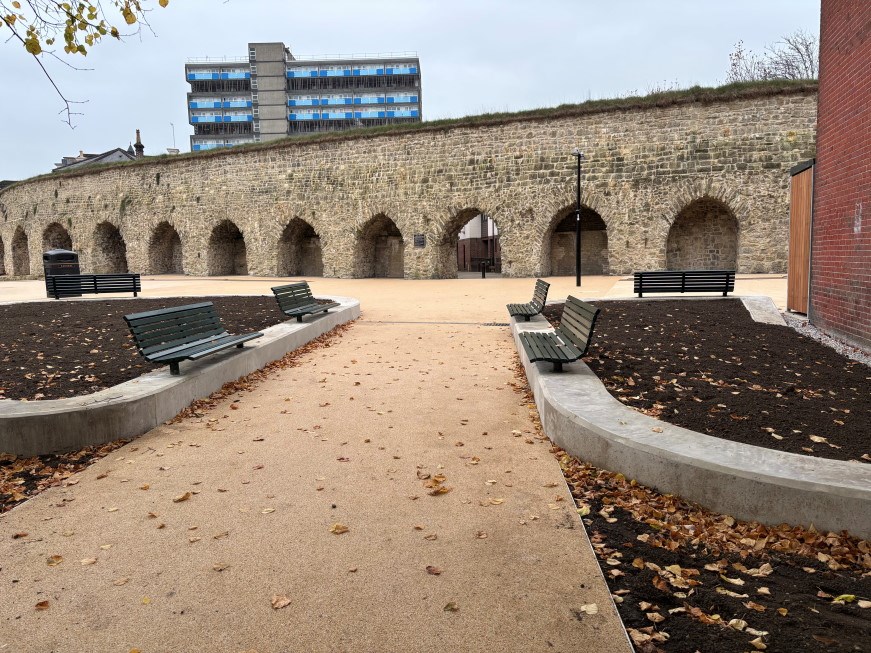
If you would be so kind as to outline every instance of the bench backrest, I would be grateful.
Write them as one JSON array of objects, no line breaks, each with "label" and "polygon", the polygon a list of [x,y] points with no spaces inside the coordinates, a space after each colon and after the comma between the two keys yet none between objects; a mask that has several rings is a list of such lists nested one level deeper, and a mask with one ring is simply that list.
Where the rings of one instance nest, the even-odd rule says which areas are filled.
[{"label": "bench backrest", "polygon": [[546,303],[549,288],[550,284],[538,278],[536,282],[532,301],[531,303],[540,311]]},{"label": "bench backrest", "polygon": [[140,352],[146,356],[210,337],[227,334],[211,302],[203,302],[128,315],[124,316]]},{"label": "bench backrest", "polygon": [[46,290],[55,297],[76,296],[82,293],[94,294],[132,292],[141,292],[141,278],[139,273],[120,273],[116,274],[51,275],[46,277]]},{"label": "bench backrest", "polygon": [[735,275],[735,270],[689,270],[687,271],[647,271],[634,273],[634,284],[635,292],[644,291],[654,292],[659,288],[679,288],[689,291],[709,292],[734,291]]},{"label": "bench backrest", "polygon": [[317,303],[311,292],[310,288],[307,282],[299,282],[271,288],[282,311],[291,311]]},{"label": "bench backrest", "polygon": [[562,316],[557,332],[561,336],[567,339],[582,351],[582,356],[587,354],[592,334],[600,309],[590,304],[580,300],[572,296],[568,296],[564,305]]}]

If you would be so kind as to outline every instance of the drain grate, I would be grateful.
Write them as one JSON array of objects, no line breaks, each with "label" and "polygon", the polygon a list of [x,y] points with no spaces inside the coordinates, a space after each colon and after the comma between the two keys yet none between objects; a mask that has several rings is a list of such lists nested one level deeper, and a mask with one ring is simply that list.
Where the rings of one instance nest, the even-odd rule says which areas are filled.
[{"label": "drain grate", "polygon": [[491,322],[487,323],[482,323],[482,326],[503,327],[504,327],[510,326],[510,323],[494,322]]}]

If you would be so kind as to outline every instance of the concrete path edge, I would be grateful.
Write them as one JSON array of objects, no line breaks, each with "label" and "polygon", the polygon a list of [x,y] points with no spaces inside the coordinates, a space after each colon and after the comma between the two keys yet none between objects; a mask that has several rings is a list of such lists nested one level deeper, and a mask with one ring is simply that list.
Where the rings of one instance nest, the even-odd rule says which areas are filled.
[{"label": "concrete path edge", "polygon": [[565,365],[563,373],[553,373],[549,363],[530,363],[518,337],[522,331],[551,329],[549,323],[540,315],[527,322],[511,321],[512,334],[534,396],[545,433],[566,452],[603,469],[619,472],[661,492],[679,495],[717,512],[769,524],[813,525],[820,531],[848,531],[855,536],[871,540],[871,465],[787,453],[720,439],[663,422],[629,408],[615,399],[583,361]]},{"label": "concrete path edge", "polygon": [[181,362],[181,376],[171,376],[167,367],[90,395],[62,399],[30,402],[15,400],[0,400],[0,452],[26,457],[76,449],[105,443],[120,438],[131,438],[142,434],[176,415],[195,400],[207,397],[227,383],[261,368],[334,328],[360,317],[360,303],[355,298],[329,297],[341,305],[327,313],[306,317],[303,322],[287,321],[263,330],[264,336],[248,343],[242,349],[232,348],[197,361]]}]

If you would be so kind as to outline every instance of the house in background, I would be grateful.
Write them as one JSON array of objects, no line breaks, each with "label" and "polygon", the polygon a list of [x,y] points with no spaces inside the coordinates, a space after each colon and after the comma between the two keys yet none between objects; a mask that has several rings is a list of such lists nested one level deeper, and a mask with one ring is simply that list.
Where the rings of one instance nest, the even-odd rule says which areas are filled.
[{"label": "house in background", "polygon": [[871,351],[871,80],[871,3],[866,0],[822,0],[821,7],[819,96],[818,103],[817,156],[813,174],[813,207],[811,232],[808,318],[812,324],[838,338],[867,351]]},{"label": "house in background", "polygon": [[482,214],[473,218],[459,231],[457,246],[457,267],[458,271],[476,272],[480,270],[481,263],[486,262],[488,271],[501,272],[501,250],[499,244],[498,228],[492,218]]},{"label": "house in background", "polygon": [[144,156],[144,146],[141,141],[140,132],[137,128],[135,144],[129,145],[127,149],[120,148],[116,148],[100,154],[87,154],[80,150],[79,155],[71,157],[62,157],[61,163],[56,163],[52,172],[59,172],[92,165],[128,161]]}]

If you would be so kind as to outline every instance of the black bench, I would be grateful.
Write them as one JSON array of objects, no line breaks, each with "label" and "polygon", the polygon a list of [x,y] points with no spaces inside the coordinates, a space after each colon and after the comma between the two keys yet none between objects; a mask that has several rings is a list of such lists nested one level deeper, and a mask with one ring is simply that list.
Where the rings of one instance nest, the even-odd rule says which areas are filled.
[{"label": "black bench", "polygon": [[559,327],[555,331],[539,332],[520,332],[520,340],[531,362],[541,361],[552,362],[555,373],[563,371],[562,365],[579,359],[586,355],[591,340],[592,334],[600,309],[569,295],[565,303]]},{"label": "black bench", "polygon": [[647,271],[634,273],[634,291],[640,298],[645,293],[721,292],[724,297],[729,293],[734,291],[735,277],[735,270],[692,270],[690,271]]},{"label": "black bench", "polygon": [[536,282],[532,301],[524,304],[508,304],[507,309],[511,317],[524,317],[525,321],[529,321],[531,316],[541,313],[545,305],[550,284],[538,278]]},{"label": "black bench", "polygon": [[296,317],[298,322],[302,322],[302,318],[306,315],[321,312],[326,312],[331,308],[340,306],[340,304],[333,302],[320,303],[312,294],[307,282],[299,282],[271,288],[279,305],[280,310],[290,317]]},{"label": "black bench", "polygon": [[196,360],[213,353],[234,346],[241,348],[245,342],[263,336],[260,332],[238,335],[227,334],[211,302],[205,302],[150,311],[124,316],[140,353],[150,362],[168,364],[172,375],[179,375],[179,360]]},{"label": "black bench", "polygon": [[135,297],[141,290],[141,284],[140,273],[121,273],[117,274],[89,274],[67,275],[50,275],[45,277],[47,295],[56,299],[64,297],[75,297],[86,294],[126,293],[131,291]]}]

